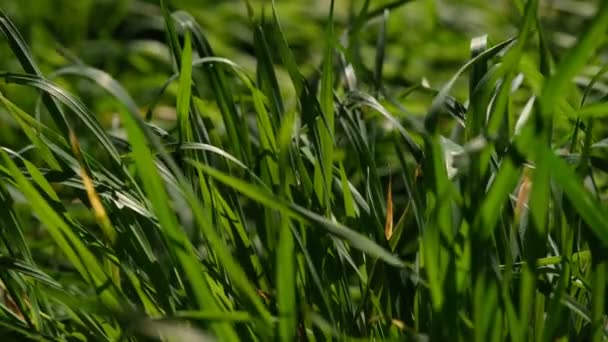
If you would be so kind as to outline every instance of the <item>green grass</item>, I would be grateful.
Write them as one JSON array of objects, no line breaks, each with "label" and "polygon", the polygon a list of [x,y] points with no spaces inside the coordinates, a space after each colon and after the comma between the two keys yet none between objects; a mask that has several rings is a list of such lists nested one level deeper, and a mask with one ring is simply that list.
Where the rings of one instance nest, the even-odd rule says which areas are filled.
[{"label": "green grass", "polygon": [[362,1],[320,1],[314,6],[293,1],[261,2],[135,1],[98,2],[90,0],[70,8],[78,15],[64,13],[67,2],[54,13],[51,8],[12,4],[0,9],[0,103],[0,335],[4,340],[71,341],[201,341],[320,341],[331,340],[534,341],[605,340],[608,233],[606,126],[608,2],[589,2],[522,0],[496,5],[470,0],[457,5],[428,0]]}]

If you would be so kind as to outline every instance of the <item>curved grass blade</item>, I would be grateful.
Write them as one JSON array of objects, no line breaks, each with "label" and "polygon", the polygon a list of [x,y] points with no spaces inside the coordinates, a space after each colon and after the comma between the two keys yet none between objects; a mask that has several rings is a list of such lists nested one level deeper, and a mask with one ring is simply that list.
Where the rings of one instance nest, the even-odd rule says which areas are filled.
[{"label": "curved grass blade", "polygon": [[[10,47],[17,58],[23,69],[26,73],[41,77],[43,76],[39,68],[35,62],[27,45],[24,41],[18,30],[1,8],[0,11],[0,30],[7,39]],[[67,123],[64,118],[64,114],[59,106],[51,96],[46,95],[42,98],[44,103],[48,109],[55,123],[64,134],[67,139]]]},{"label": "curved grass blade", "polygon": [[[75,97],[53,83],[39,76],[23,74],[5,73],[0,73],[0,78],[4,78],[8,82],[26,85],[39,89],[50,95],[64,104],[76,115],[81,119],[95,138],[109,155],[117,166],[123,167],[120,156],[118,152],[110,140],[107,134],[102,128],[92,112],[88,110],[84,104]],[[63,135],[70,135],[67,131]],[[129,173],[125,170],[125,174]]]},{"label": "curved grass blade", "polygon": [[61,284],[56,281],[48,275],[42,271],[28,264],[14,258],[5,256],[0,256],[0,269],[7,270],[11,270],[27,276],[47,286],[53,287],[59,289],[63,288]]},{"label": "curved grass blade", "polygon": [[[419,161],[422,159],[423,155],[422,149],[420,147],[411,137],[407,131],[398,120],[385,109],[376,99],[369,95],[362,92],[350,92],[347,96],[348,101],[354,105],[364,105],[375,110],[383,116],[395,126],[406,143],[408,148],[416,160]],[[424,132],[424,129],[415,123],[411,121],[412,128],[418,132]]]}]

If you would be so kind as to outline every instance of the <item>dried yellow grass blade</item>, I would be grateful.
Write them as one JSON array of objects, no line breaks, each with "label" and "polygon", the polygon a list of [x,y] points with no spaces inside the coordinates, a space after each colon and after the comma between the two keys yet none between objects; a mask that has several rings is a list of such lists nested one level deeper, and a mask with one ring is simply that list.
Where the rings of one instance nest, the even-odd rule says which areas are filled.
[{"label": "dried yellow grass blade", "polygon": [[529,196],[531,192],[532,186],[531,172],[530,169],[526,168],[523,173],[522,178],[517,194],[515,212],[515,216],[518,221],[526,206],[527,205]]},{"label": "dried yellow grass blade", "polygon": [[80,165],[80,174],[90,203],[96,220],[103,232],[107,240],[113,245],[116,238],[116,232],[112,226],[105,209],[102,204],[99,196],[94,187],[93,182],[89,174],[81,152],[80,146],[74,133],[71,129],[69,132],[70,143],[73,151]]},{"label": "dried yellow grass blade", "polygon": [[[112,247],[115,242],[117,234],[115,229],[112,224],[102,203],[99,195],[96,191],[91,177],[89,174],[87,166],[85,163],[77,138],[72,130],[70,128],[69,133],[70,145],[80,165],[80,176],[82,180],[96,221],[103,233],[105,238]],[[110,275],[115,285],[120,289],[120,276],[118,267],[110,260],[106,258],[104,261],[104,265],[107,271]]]},{"label": "dried yellow grass blade", "polygon": [[393,233],[393,211],[392,188],[392,182],[390,177],[389,180],[387,192],[387,211],[385,227],[384,233],[387,240],[391,240],[390,239]]}]

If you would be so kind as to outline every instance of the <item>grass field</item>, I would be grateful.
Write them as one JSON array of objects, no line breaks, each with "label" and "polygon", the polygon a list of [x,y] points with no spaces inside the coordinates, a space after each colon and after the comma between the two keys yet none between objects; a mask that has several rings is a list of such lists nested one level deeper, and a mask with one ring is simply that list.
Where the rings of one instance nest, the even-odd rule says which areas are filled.
[{"label": "grass field", "polygon": [[463,1],[417,0],[255,1],[31,0],[0,3],[0,336],[3,341],[297,341],[603,341],[608,335],[606,323],[608,260],[608,101],[608,2],[561,0]]}]

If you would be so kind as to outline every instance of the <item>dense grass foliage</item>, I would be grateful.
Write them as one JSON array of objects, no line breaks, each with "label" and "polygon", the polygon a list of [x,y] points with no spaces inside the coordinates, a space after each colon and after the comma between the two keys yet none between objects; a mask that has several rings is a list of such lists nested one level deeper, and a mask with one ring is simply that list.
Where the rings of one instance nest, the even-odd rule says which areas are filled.
[{"label": "dense grass foliage", "polygon": [[608,29],[608,1],[518,0],[500,2],[462,1],[460,7],[433,0],[355,1],[317,1],[304,14],[294,2],[137,1],[82,1],[61,1],[57,10],[14,0],[0,10],[1,51],[0,72],[0,281],[0,334],[3,340],[73,341],[140,340],[201,341],[447,340],[451,341],[604,340],[608,267],[607,140],[603,117],[608,113],[605,40]]}]

